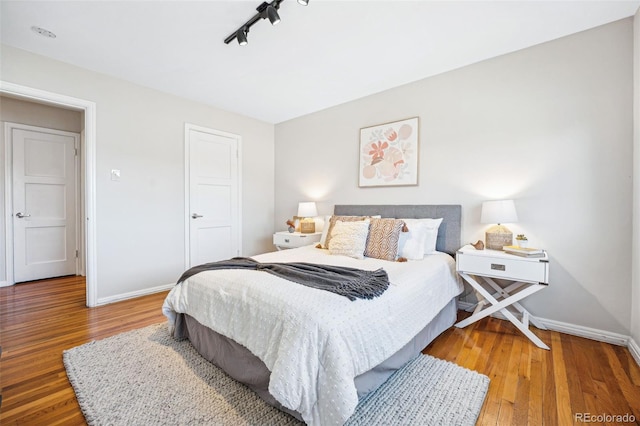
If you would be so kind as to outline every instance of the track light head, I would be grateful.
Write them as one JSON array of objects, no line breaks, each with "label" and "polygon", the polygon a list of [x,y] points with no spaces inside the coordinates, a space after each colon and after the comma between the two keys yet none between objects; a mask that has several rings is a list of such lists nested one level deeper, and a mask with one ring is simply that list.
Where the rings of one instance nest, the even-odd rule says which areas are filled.
[{"label": "track light head", "polygon": [[236,38],[239,44],[239,45],[243,46],[247,44],[248,42],[247,36],[248,30],[248,28],[244,27],[238,30],[236,34]]},{"label": "track light head", "polygon": [[309,0],[297,0],[297,1],[300,5],[307,6],[309,2]]},{"label": "track light head", "polygon": [[266,14],[268,18],[272,25],[276,25],[280,22],[280,18],[276,10],[276,8],[271,5],[269,5],[266,9]]}]

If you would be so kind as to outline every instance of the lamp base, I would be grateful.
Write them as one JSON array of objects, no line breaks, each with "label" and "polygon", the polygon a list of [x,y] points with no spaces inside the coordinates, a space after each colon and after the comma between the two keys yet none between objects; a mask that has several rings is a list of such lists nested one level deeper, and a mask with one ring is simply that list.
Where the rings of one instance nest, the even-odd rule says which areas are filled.
[{"label": "lamp base", "polygon": [[508,246],[513,244],[513,234],[509,229],[502,225],[495,225],[486,231],[485,237],[486,243],[486,248],[493,250],[502,250],[504,246]]},{"label": "lamp base", "polygon": [[308,233],[315,233],[315,221],[312,219],[304,219],[300,221],[300,232],[305,234]]}]

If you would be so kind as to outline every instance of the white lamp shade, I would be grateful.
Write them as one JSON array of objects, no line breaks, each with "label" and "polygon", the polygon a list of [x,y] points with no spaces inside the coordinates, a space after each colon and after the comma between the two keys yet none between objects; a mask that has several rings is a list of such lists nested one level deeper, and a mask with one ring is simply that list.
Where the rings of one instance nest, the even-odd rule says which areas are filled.
[{"label": "white lamp shade", "polygon": [[496,201],[486,201],[482,203],[481,223],[486,224],[491,224],[514,223],[518,221],[515,205],[513,200],[500,200]]},{"label": "white lamp shade", "polygon": [[314,202],[300,202],[298,206],[298,212],[297,216],[303,218],[305,218],[314,217],[318,215],[317,210],[316,203]]}]

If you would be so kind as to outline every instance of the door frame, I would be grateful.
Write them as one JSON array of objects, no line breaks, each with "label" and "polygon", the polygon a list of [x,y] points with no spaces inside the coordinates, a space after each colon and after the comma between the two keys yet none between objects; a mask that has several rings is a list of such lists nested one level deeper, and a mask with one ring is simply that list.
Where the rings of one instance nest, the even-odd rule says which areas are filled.
[{"label": "door frame", "polygon": [[[84,210],[85,215],[81,216],[84,223],[84,250],[86,285],[86,306],[91,307],[97,306],[97,265],[96,236],[97,232],[96,201],[96,103],[91,101],[72,97],[16,84],[0,80],[0,94],[6,95],[20,99],[84,112],[84,129],[81,133],[80,143],[81,147],[81,163],[84,167],[84,182],[79,182],[85,186],[81,206]],[[14,282],[9,283],[7,273],[7,281],[0,281],[0,285],[12,285]],[[5,271],[8,271],[7,260],[5,255]],[[5,213],[7,206],[6,199],[7,195],[5,190]],[[7,168],[5,168],[5,182],[7,182]],[[5,216],[6,223],[10,223],[6,215]]]},{"label": "door frame", "polygon": [[185,270],[189,267],[190,261],[190,216],[191,212],[190,205],[190,139],[189,135],[192,130],[235,139],[237,142],[237,168],[238,190],[238,213],[239,217],[238,224],[238,247],[239,255],[243,254],[242,243],[242,162],[242,154],[241,145],[242,139],[240,135],[209,128],[185,122],[184,144],[185,154],[184,160],[185,164],[185,199],[184,204],[185,210],[184,214],[185,220]]},{"label": "door frame", "polygon": [[6,285],[15,285],[15,273],[14,256],[15,238],[13,222],[13,145],[12,130],[17,129],[45,133],[50,133],[72,137],[75,139],[74,147],[77,151],[74,157],[75,189],[75,225],[76,233],[75,244],[77,253],[75,265],[75,274],[84,272],[82,268],[84,253],[80,253],[81,243],[84,233],[81,218],[81,202],[82,198],[80,181],[82,180],[80,162],[82,149],[80,132],[72,132],[12,122],[5,122],[4,131],[5,154],[4,158],[5,178],[4,198],[5,212],[5,256],[6,262],[5,267]]}]

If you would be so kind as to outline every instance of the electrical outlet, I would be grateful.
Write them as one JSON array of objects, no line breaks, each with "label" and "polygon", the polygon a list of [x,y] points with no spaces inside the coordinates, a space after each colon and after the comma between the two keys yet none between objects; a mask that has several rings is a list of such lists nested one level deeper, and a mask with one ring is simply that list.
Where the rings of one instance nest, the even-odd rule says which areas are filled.
[{"label": "electrical outlet", "polygon": [[121,170],[117,169],[112,169],[111,172],[111,180],[114,181],[120,181],[121,175]]}]

